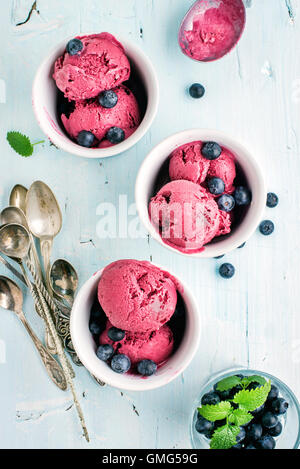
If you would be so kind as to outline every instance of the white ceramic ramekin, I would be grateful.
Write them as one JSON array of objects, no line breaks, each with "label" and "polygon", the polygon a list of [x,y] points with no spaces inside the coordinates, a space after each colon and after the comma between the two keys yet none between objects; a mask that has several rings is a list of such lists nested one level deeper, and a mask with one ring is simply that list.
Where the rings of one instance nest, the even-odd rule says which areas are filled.
[{"label": "white ceramic ramekin", "polygon": [[[209,258],[219,256],[235,249],[248,240],[255,230],[261,220],[266,203],[266,192],[263,174],[261,169],[255,157],[243,146],[233,138],[217,130],[201,129],[191,129],[174,134],[167,138],[157,145],[147,156],[144,160],[141,166],[137,177],[135,189],[135,196],[137,208],[140,218],[145,227],[154,239],[162,245],[170,250],[187,256],[191,256],[199,258]],[[225,147],[231,151],[235,157],[247,181],[248,186],[252,193],[252,201],[241,223],[229,234],[218,238],[205,246],[203,251],[189,254],[183,253],[167,244],[163,240],[151,222],[148,210],[149,201],[153,194],[154,183],[162,166],[166,161],[173,150],[186,143],[192,142],[197,140],[204,141],[214,141]]]},{"label": "white ceramic ramekin", "polygon": [[[97,293],[97,288],[103,269],[94,274],[82,287],[78,293],[73,306],[71,315],[70,326],[72,340],[75,350],[83,364],[94,376],[107,384],[120,389],[136,391],[144,391],[154,389],[165,385],[169,383],[185,370],[193,358],[197,350],[199,343],[201,331],[201,325],[200,314],[195,299],[189,288],[180,279],[176,278],[180,287],[180,293],[184,301],[186,309],[186,324],[184,336],[179,347],[174,353],[157,371],[155,375],[145,378],[131,374],[119,374],[112,371],[108,364],[98,359],[96,355],[96,345],[92,336],[89,330],[89,321],[91,308]],[[162,266],[156,266],[165,270]]]},{"label": "white ceramic ramekin", "polygon": [[[144,135],[150,127],[157,113],[159,98],[159,88],[156,73],[151,62],[144,52],[136,45],[125,38],[116,37],[121,42],[130,61],[132,66],[138,74],[144,85],[147,96],[147,105],[145,114],[141,123],[135,132],[128,138],[122,142],[107,148],[85,148],[72,141],[67,135],[57,115],[57,88],[52,76],[56,59],[63,54],[67,43],[72,37],[67,38],[56,46],[40,65],[34,79],[32,91],[32,100],[34,112],[41,128],[47,136],[56,146],[65,151],[78,156],[90,158],[103,158],[113,156],[121,153],[127,150],[136,144]],[[80,33],[81,36],[96,33]]]}]

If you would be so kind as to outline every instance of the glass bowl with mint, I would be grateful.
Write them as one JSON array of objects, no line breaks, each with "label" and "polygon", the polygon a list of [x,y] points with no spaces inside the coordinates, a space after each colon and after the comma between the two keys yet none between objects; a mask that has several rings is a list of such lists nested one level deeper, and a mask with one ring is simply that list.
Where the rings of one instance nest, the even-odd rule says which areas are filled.
[{"label": "glass bowl with mint", "polygon": [[192,447],[196,449],[294,449],[298,448],[300,441],[300,407],[297,399],[291,390],[277,378],[264,372],[246,369],[232,369],[213,376],[204,386],[194,407],[191,422],[191,439]]}]

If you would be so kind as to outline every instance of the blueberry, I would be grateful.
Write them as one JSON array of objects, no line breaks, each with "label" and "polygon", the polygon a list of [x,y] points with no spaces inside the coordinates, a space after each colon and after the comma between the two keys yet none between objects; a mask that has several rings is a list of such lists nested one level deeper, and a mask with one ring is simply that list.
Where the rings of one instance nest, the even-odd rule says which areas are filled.
[{"label": "blueberry", "polygon": [[263,405],[259,407],[250,413],[252,413],[252,415],[254,415],[256,419],[260,419],[265,409],[265,404],[263,404]]},{"label": "blueberry", "polygon": [[247,444],[244,448],[245,449],[252,449],[256,450],[256,447],[251,443]]},{"label": "blueberry", "polygon": [[125,331],[117,328],[115,327],[111,327],[108,331],[107,333],[109,338],[113,341],[116,342],[123,340],[125,336]]},{"label": "blueberry", "polygon": [[215,421],[214,425],[215,429],[219,428],[220,427],[224,427],[222,426],[226,425],[227,421],[226,423],[226,419],[221,419],[223,420],[219,420]]},{"label": "blueberry", "polygon": [[246,432],[247,440],[249,441],[253,441],[257,440],[262,437],[263,430],[262,426],[258,423],[250,423],[250,424],[247,428]]},{"label": "blueberry", "polygon": [[207,142],[203,144],[201,151],[203,157],[209,160],[214,160],[218,158],[221,155],[222,151],[222,150],[219,144],[215,142]]},{"label": "blueberry", "polygon": [[233,450],[238,449],[243,449],[243,447],[241,443],[237,443],[237,444],[231,447],[230,449],[235,449]]},{"label": "blueberry", "polygon": [[77,143],[81,146],[90,148],[93,144],[95,140],[95,137],[93,133],[85,130],[83,130],[79,132],[77,138]]},{"label": "blueberry", "polygon": [[268,429],[268,434],[274,437],[276,437],[280,435],[282,431],[283,427],[280,421],[279,420],[275,427]]},{"label": "blueberry", "polygon": [[117,144],[121,142],[125,139],[125,134],[124,130],[118,127],[112,127],[107,131],[106,136],[107,140],[114,144]]},{"label": "blueberry", "polygon": [[271,389],[268,395],[267,400],[267,401],[271,401],[277,398],[279,394],[279,390],[278,389],[275,385],[271,385]]},{"label": "blueberry", "polygon": [[266,435],[256,441],[256,448],[259,449],[274,449],[276,445],[276,443],[273,437],[268,435]]},{"label": "blueberry", "polygon": [[101,306],[98,302],[94,302],[94,303],[91,309],[91,319],[101,321],[99,320],[106,319],[106,318],[105,314]]},{"label": "blueberry", "polygon": [[225,185],[224,181],[220,178],[216,177],[214,177],[208,180],[208,188],[210,193],[214,195],[218,195],[222,194],[225,190]]},{"label": "blueberry", "polygon": [[234,196],[236,204],[236,205],[241,206],[249,205],[251,201],[251,193],[249,189],[245,187],[241,186],[237,186],[234,192]]},{"label": "blueberry", "polygon": [[256,382],[252,382],[252,384],[251,382],[247,388],[248,390],[252,390],[256,389],[261,386],[260,384]]},{"label": "blueberry", "polygon": [[153,375],[156,371],[157,370],[157,366],[155,362],[149,359],[144,359],[138,363],[137,368],[138,373],[144,376],[149,376]]},{"label": "blueberry", "polygon": [[231,390],[221,391],[216,390],[216,391],[219,396],[221,400],[227,400],[231,398],[232,397],[231,394]]},{"label": "blueberry", "polygon": [[195,426],[197,432],[202,434],[206,434],[211,431],[214,430],[214,423],[207,420],[203,417],[199,415],[198,416]]},{"label": "blueberry", "polygon": [[112,108],[116,105],[118,101],[118,97],[116,93],[112,90],[102,91],[98,96],[98,101],[101,106],[105,108]]},{"label": "blueberry", "polygon": [[222,255],[213,257],[216,259],[219,259],[224,257],[226,255],[224,254]]},{"label": "blueberry", "polygon": [[104,345],[100,345],[97,350],[96,353],[97,356],[100,360],[105,361],[109,360],[113,355],[114,353],[114,349],[111,344],[106,344]]},{"label": "blueberry", "polygon": [[239,247],[238,245],[238,249],[239,249],[243,248],[246,244],[246,242],[242,243]]},{"label": "blueberry", "polygon": [[219,396],[216,392],[211,392],[204,394],[201,400],[201,404],[204,405],[214,405],[218,404],[221,400]]},{"label": "blueberry", "polygon": [[281,398],[277,398],[272,401],[271,406],[272,410],[275,414],[280,415],[286,413],[287,410],[289,406],[288,402],[285,399]]},{"label": "blueberry", "polygon": [[276,207],[277,206],[279,201],[278,196],[274,193],[271,192],[267,194],[267,201],[266,203],[267,207],[272,208]]},{"label": "blueberry", "polygon": [[83,44],[81,40],[77,38],[73,38],[75,39],[72,39],[67,43],[66,48],[67,53],[68,53],[73,56],[73,55],[77,55],[83,48]]},{"label": "blueberry", "polygon": [[272,428],[276,426],[278,422],[278,417],[271,412],[270,411],[266,411],[268,412],[264,413],[261,419],[262,426],[267,429],[268,429]]},{"label": "blueberry", "polygon": [[222,278],[229,279],[233,277],[235,273],[235,267],[231,264],[229,263],[225,263],[221,265],[219,269],[219,272]]},{"label": "blueberry", "polygon": [[218,204],[219,209],[225,211],[225,212],[229,212],[233,210],[235,206],[235,201],[234,197],[228,194],[224,194],[220,197],[219,197],[217,202]]},{"label": "blueberry", "polygon": [[237,443],[239,443],[243,441],[245,439],[246,435],[246,430],[242,427],[241,426],[240,431],[236,438]]},{"label": "blueberry", "polygon": [[119,373],[125,373],[129,370],[131,366],[131,362],[128,356],[124,354],[116,354],[118,355],[114,355],[111,361],[111,367],[114,372]]},{"label": "blueberry", "polygon": [[189,91],[190,96],[194,98],[198,99],[204,96],[205,92],[205,90],[204,86],[198,83],[194,83],[194,84],[190,86]]},{"label": "blueberry", "polygon": [[90,332],[94,335],[98,335],[102,332],[102,328],[100,322],[92,319],[89,323],[89,328]]},{"label": "blueberry", "polygon": [[273,233],[274,229],[274,224],[272,221],[268,220],[265,220],[261,222],[259,226],[259,229],[261,233],[262,234],[266,236],[267,236]]}]

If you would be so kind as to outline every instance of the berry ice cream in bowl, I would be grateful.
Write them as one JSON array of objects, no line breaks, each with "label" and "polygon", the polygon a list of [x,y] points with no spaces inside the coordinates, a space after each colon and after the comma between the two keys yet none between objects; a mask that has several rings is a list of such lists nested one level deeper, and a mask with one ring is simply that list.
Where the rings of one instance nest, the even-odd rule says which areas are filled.
[{"label": "berry ice cream in bowl", "polygon": [[164,269],[146,261],[128,260],[120,260],[110,264],[98,272],[84,284],[75,301],[71,316],[71,331],[72,341],[79,358],[88,370],[97,378],[112,386],[122,389],[141,391],[160,387],[172,381],[187,367],[196,352],[200,338],[201,329],[199,312],[192,294],[183,282]]},{"label": "berry ice cream in bowl", "polygon": [[201,390],[193,409],[190,424],[191,442],[194,449],[254,449],[258,450],[269,449],[297,449],[300,442],[300,409],[298,400],[288,386],[276,377],[264,372],[242,368],[238,368],[219,373],[211,377]]},{"label": "berry ice cream in bowl", "polygon": [[265,206],[266,194],[263,175],[256,158],[243,146],[234,139],[219,131],[198,129],[192,129],[172,135],[154,148],[145,159],[139,171],[136,183],[136,198],[137,208],[141,219],[146,228],[157,241],[174,252],[189,256],[204,257],[218,257],[240,246],[248,239],[258,226]]},{"label": "berry ice cream in bowl", "polygon": [[125,39],[121,41],[111,34],[106,32],[92,34],[85,34],[65,40],[46,58],[37,71],[33,86],[33,105],[36,116],[41,127],[53,143],[62,149],[75,155],[93,158],[99,158],[116,155],[128,149],[141,139],[150,126],[157,112],[158,100],[158,83],[152,64],[140,48]]}]

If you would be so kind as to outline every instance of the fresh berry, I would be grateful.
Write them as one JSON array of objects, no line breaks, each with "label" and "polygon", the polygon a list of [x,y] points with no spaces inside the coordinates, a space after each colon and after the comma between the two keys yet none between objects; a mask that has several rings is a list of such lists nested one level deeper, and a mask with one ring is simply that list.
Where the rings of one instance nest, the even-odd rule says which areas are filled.
[{"label": "fresh berry", "polygon": [[236,205],[241,206],[249,205],[251,201],[251,193],[249,189],[245,187],[241,186],[237,186],[234,192],[234,196],[236,204]]},{"label": "fresh berry", "polygon": [[232,397],[231,392],[231,390],[222,391],[218,391],[216,388],[215,390],[219,396],[221,400],[228,400]]},{"label": "fresh berry", "polygon": [[81,146],[89,148],[94,144],[95,138],[94,134],[92,132],[84,130],[83,130],[81,131],[80,131],[77,137],[77,143]]},{"label": "fresh berry", "polygon": [[274,229],[274,224],[272,221],[268,220],[265,220],[261,222],[259,226],[260,233],[266,236],[270,235],[273,233]]},{"label": "fresh berry", "polygon": [[242,443],[237,443],[237,444],[231,447],[230,449],[234,449],[232,450],[239,449],[243,449]]},{"label": "fresh berry", "polygon": [[217,256],[213,257],[216,259],[218,259],[222,258],[226,255],[225,254]]},{"label": "fresh berry", "polygon": [[91,310],[91,319],[97,320],[101,320],[101,319],[105,318],[105,314],[102,308],[98,302],[97,303],[95,302],[92,307]]},{"label": "fresh berry", "polygon": [[247,440],[252,441],[258,440],[258,439],[262,437],[263,430],[262,426],[258,423],[250,423],[250,424],[247,428],[246,432]]},{"label": "fresh berry", "polygon": [[239,247],[238,245],[238,249],[239,249],[243,248],[246,244],[246,242],[242,243]]},{"label": "fresh berry", "polygon": [[235,206],[235,201],[234,197],[228,194],[223,194],[217,201],[219,209],[225,211],[225,212],[229,212],[232,211]]},{"label": "fresh berry", "polygon": [[278,389],[275,385],[271,385],[271,389],[268,395],[267,401],[269,402],[277,398],[279,394],[279,390]]},{"label": "fresh berry", "polygon": [[199,99],[199,98],[203,97],[205,93],[205,89],[204,86],[198,83],[194,83],[194,84],[190,86],[189,91],[190,96],[193,98]]},{"label": "fresh berry", "polygon": [[268,429],[268,434],[274,437],[276,437],[280,435],[281,433],[283,428],[281,423],[279,420],[275,427]]},{"label": "fresh berry", "polygon": [[118,97],[116,93],[112,90],[108,90],[101,92],[98,96],[98,101],[101,106],[108,109],[112,108],[116,105],[118,101]]},{"label": "fresh berry", "polygon": [[268,429],[272,428],[276,426],[278,422],[278,417],[271,412],[270,411],[266,411],[268,412],[264,413],[261,419],[262,426],[267,429]]},{"label": "fresh berry", "polygon": [[231,264],[229,263],[225,263],[221,265],[219,269],[219,272],[222,278],[229,279],[233,277],[235,273],[235,267]]},{"label": "fresh berry", "polygon": [[97,350],[96,353],[97,356],[100,360],[105,361],[109,360],[113,355],[114,353],[114,349],[111,344],[106,344],[104,345],[100,345]]},{"label": "fresh berry", "polygon": [[201,404],[204,405],[214,405],[218,404],[221,400],[219,396],[216,392],[211,392],[204,394],[201,400]]},{"label": "fresh berry", "polygon": [[260,384],[256,382],[252,382],[252,384],[251,382],[247,388],[249,390],[253,390],[259,388],[257,387],[261,387],[261,385]]},{"label": "fresh berry", "polygon": [[267,194],[267,201],[266,203],[267,207],[272,208],[276,207],[277,206],[279,201],[278,196],[274,193],[271,192]]},{"label": "fresh berry", "polygon": [[247,444],[244,448],[245,449],[252,449],[256,450],[256,447],[251,443]]},{"label": "fresh berry", "polygon": [[125,134],[124,130],[118,127],[112,127],[107,131],[106,136],[107,140],[114,144],[117,144],[121,142],[125,139]]},{"label": "fresh berry", "polygon": [[265,404],[263,404],[263,405],[259,407],[253,411],[251,413],[256,417],[254,418],[259,419],[262,415],[265,409]]},{"label": "fresh berry", "polygon": [[218,195],[222,194],[225,190],[225,185],[224,181],[220,178],[216,177],[212,177],[214,178],[209,179],[207,185],[208,183],[208,188],[210,193],[214,195]]},{"label": "fresh berry", "polygon": [[276,399],[272,401],[271,406],[272,410],[275,414],[280,415],[286,413],[287,410],[289,406],[288,402],[285,399],[281,398],[276,398]]},{"label": "fresh berry", "polygon": [[221,155],[222,151],[222,150],[219,144],[215,142],[207,142],[203,144],[201,151],[203,157],[209,160],[214,160],[218,158]]},{"label": "fresh berry", "polygon": [[199,415],[198,416],[195,426],[197,432],[203,434],[205,434],[213,430],[214,428],[214,423],[205,419],[205,418]]},{"label": "fresh berry", "polygon": [[155,362],[149,359],[144,359],[138,363],[137,368],[138,373],[144,376],[149,376],[153,375],[156,371],[157,370],[157,366]]},{"label": "fresh berry", "polygon": [[236,438],[237,443],[239,443],[243,441],[245,439],[246,435],[246,430],[242,427],[241,426],[240,431]]},{"label": "fresh berry", "polygon": [[121,329],[119,329],[115,327],[111,327],[108,331],[107,334],[110,339],[115,342],[117,342],[123,340],[125,336],[125,331]]},{"label": "fresh berry", "polygon": [[73,55],[77,55],[83,48],[83,44],[81,40],[77,38],[73,38],[75,39],[72,39],[67,43],[66,48],[67,53],[73,56]]},{"label": "fresh berry", "polygon": [[92,320],[89,323],[89,329],[92,335],[98,335],[102,332],[102,328],[100,323],[98,322],[100,321]]},{"label": "fresh berry", "polygon": [[273,437],[268,435],[266,435],[256,441],[256,448],[259,449],[274,449],[276,445],[276,443]]},{"label": "fresh berry", "polygon": [[128,356],[124,354],[116,354],[118,355],[114,355],[111,361],[111,366],[112,370],[118,373],[125,373],[129,370],[131,366],[131,362]]}]

